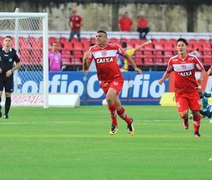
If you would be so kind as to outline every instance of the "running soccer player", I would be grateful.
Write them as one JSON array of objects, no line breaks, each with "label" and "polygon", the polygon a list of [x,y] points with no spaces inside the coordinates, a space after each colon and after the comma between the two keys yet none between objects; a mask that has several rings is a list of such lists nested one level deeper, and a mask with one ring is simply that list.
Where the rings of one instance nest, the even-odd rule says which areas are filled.
[{"label": "running soccer player", "polygon": [[[183,38],[179,38],[177,41],[177,55],[170,58],[168,64],[166,71],[163,76],[158,82],[160,85],[169,77],[171,72],[174,71],[175,73],[175,97],[178,110],[180,116],[183,120],[183,124],[185,129],[188,129],[189,125],[188,120],[188,109],[190,108],[192,111],[193,115],[194,137],[200,137],[199,129],[200,127],[200,123],[201,117],[199,112],[201,107],[199,101],[200,103],[200,97],[198,93],[198,83],[201,83],[204,79],[205,73],[206,75],[205,70],[202,64],[198,59],[197,57],[190,55],[187,54],[187,45],[188,45],[187,41]],[[200,71],[200,77],[197,81],[195,77],[195,72],[196,70]]]},{"label": "running soccer player", "polygon": [[117,54],[122,55],[133,67],[137,73],[137,74],[141,74],[142,72],[136,65],[133,60],[121,47],[116,44],[107,44],[107,33],[102,30],[98,30],[96,36],[96,45],[92,46],[89,50],[89,56],[85,61],[84,66],[85,70],[88,69],[93,59],[95,61],[97,72],[98,80],[100,81],[100,85],[104,92],[105,93],[108,106],[108,110],[110,111],[111,117],[111,128],[109,134],[112,135],[116,134],[118,130],[117,113],[127,124],[128,129],[130,135],[134,135],[133,120],[127,114],[125,110],[121,104],[120,100],[118,96],[122,88],[124,81],[124,79],[122,75],[118,65],[116,61]]},{"label": "running soccer player", "polygon": [[[13,72],[21,66],[19,57],[18,56],[15,49],[12,48],[12,37],[10,36],[6,36],[3,40],[3,46],[4,47],[0,48],[0,103],[1,103],[1,98],[3,89],[5,89],[5,110],[3,118],[6,119],[8,119],[8,114],[10,109],[11,103],[11,94],[13,91]],[[0,106],[0,117],[2,117],[2,115],[1,104]]]}]

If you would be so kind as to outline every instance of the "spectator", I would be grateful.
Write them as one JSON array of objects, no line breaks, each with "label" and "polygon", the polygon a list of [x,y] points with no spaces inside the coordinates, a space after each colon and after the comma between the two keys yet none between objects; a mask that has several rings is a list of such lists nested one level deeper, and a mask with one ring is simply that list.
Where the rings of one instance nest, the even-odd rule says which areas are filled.
[{"label": "spectator", "polygon": [[[122,42],[122,44],[121,44],[123,49],[126,51],[126,55],[127,53],[130,57],[131,56],[135,55],[135,52],[139,50],[143,47],[147,45],[152,43],[152,41],[150,40],[148,41],[147,41],[136,47],[131,49],[127,49],[127,44],[126,42]],[[123,72],[128,71],[128,64],[127,60],[122,57],[124,56],[118,55],[117,58],[117,64],[118,64],[121,71]]]},{"label": "spectator", "polygon": [[80,34],[80,30],[82,25],[82,17],[78,15],[77,16],[77,11],[75,8],[72,12],[72,15],[69,20],[69,24],[71,32],[70,31],[70,36],[69,40],[70,42],[76,33],[79,42],[81,42]]},{"label": "spectator", "polygon": [[133,24],[133,22],[131,18],[129,18],[128,12],[125,12],[123,16],[119,19],[118,23],[119,27],[119,31],[128,32],[132,31],[131,30],[131,28]]},{"label": "spectator", "polygon": [[61,71],[62,69],[62,56],[60,52],[58,50],[58,46],[57,42],[53,42],[51,46],[52,46],[51,49],[51,51],[49,51],[49,70],[52,71]]},{"label": "spectator", "polygon": [[146,37],[148,33],[150,30],[148,26],[148,21],[143,15],[141,16],[137,19],[137,30],[139,33],[139,38],[142,39],[146,39]]}]

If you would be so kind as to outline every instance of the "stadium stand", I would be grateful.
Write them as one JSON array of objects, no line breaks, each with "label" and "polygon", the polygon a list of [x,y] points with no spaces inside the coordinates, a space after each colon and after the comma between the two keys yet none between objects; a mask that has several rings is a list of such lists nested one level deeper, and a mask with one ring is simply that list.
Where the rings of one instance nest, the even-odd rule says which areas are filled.
[{"label": "stadium stand", "polygon": [[[176,54],[176,39],[187,34],[183,35],[170,35],[165,34],[158,37],[151,37],[153,43],[136,52],[136,53],[133,57],[137,65],[142,67],[145,70],[152,70],[150,69],[159,70],[164,70],[170,57]],[[49,48],[52,42],[58,42],[59,49],[62,54],[63,63],[66,67],[65,71],[66,70],[82,70],[82,58],[85,51],[89,49],[91,43],[95,43],[94,32],[87,36],[83,36],[80,43],[75,37],[70,43],[68,40],[68,34],[54,34],[54,33],[49,36]],[[42,66],[42,37],[35,37],[30,35],[28,36],[19,37],[19,51],[22,60],[22,64],[29,65],[33,59],[38,59],[35,64]],[[212,38],[208,35],[203,36],[199,35],[199,39],[196,35],[190,35],[189,37],[185,37],[188,41],[189,45],[188,48],[189,52],[190,52],[198,48],[199,52],[199,58],[206,67],[211,66],[212,62]],[[129,48],[133,48],[142,43],[145,40],[139,40],[139,38],[128,36],[122,37],[120,34],[118,37],[116,33],[116,37],[111,37],[108,42],[116,43],[120,45],[123,42],[127,42]],[[3,38],[0,35],[0,41],[2,42]],[[175,36],[176,38],[172,37]],[[128,68],[131,69],[131,67]]]}]

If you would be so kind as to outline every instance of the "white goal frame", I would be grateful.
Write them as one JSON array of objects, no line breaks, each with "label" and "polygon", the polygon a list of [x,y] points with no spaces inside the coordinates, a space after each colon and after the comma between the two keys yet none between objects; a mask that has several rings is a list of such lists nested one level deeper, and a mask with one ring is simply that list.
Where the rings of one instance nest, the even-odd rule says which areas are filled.
[{"label": "white goal frame", "polygon": [[49,104],[48,98],[49,92],[48,93],[49,88],[48,87],[49,77],[48,52],[48,14],[46,13],[35,13],[27,12],[29,13],[15,12],[3,12],[5,13],[0,13],[0,18],[12,18],[16,20],[15,23],[15,27],[14,32],[15,30],[15,35],[16,47],[17,45],[18,40],[17,36],[19,31],[17,28],[18,28],[18,19],[23,18],[37,17],[42,18],[42,23],[43,29],[42,33],[43,39],[43,50],[42,48],[43,54],[43,90],[42,94],[44,103],[43,102],[43,107],[46,108],[48,108]]}]

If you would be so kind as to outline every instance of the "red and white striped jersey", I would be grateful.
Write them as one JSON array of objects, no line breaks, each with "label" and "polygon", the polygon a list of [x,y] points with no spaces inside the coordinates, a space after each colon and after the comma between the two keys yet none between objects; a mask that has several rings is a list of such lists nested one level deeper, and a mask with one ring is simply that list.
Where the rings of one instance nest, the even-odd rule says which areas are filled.
[{"label": "red and white striped jersey", "polygon": [[117,54],[124,56],[126,52],[121,47],[116,44],[108,44],[103,48],[98,45],[92,46],[89,50],[88,62],[94,60],[96,65],[98,79],[101,81],[111,82],[113,80],[117,77],[122,76],[122,75],[116,60]]},{"label": "red and white striped jersey", "polygon": [[176,72],[175,73],[175,90],[181,94],[182,93],[184,94],[196,92],[197,88],[198,88],[198,84],[195,77],[195,72],[204,70],[204,68],[202,64],[198,59],[197,57],[190,55],[186,55],[188,56],[184,59],[182,59],[177,55],[169,59],[168,66],[166,71],[170,73],[172,71]]}]

